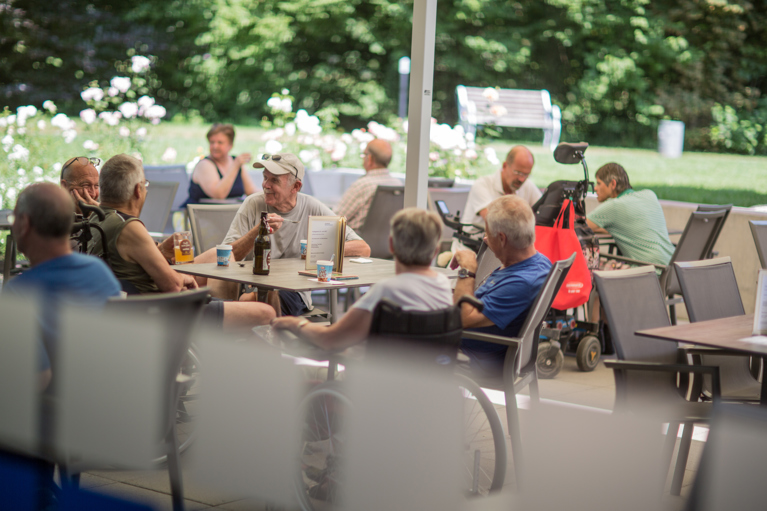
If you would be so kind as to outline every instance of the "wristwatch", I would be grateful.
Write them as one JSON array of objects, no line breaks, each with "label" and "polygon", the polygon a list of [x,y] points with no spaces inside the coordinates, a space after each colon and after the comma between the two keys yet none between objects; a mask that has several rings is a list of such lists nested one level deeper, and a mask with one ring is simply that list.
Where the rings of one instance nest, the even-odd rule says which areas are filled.
[{"label": "wristwatch", "polygon": [[476,279],[476,274],[464,268],[460,268],[458,272],[458,277],[459,279],[472,278]]}]

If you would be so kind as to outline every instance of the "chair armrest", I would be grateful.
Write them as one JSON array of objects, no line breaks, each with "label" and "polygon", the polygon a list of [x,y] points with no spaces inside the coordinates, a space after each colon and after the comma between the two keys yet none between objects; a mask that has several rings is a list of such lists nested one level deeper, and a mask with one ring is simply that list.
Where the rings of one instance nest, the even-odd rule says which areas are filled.
[{"label": "chair armrest", "polygon": [[612,360],[605,360],[604,363],[606,367],[614,369],[637,370],[646,371],[669,372],[705,374],[709,374],[712,379],[712,397],[717,400],[721,397],[719,371],[719,367],[715,366],[692,365],[682,364],[662,364],[651,362]]},{"label": "chair armrest", "polygon": [[501,336],[492,334],[469,331],[464,330],[462,334],[462,338],[482,341],[509,346],[515,346],[522,343],[522,339]]},{"label": "chair armrest", "polygon": [[636,265],[639,266],[653,266],[664,271],[667,267],[667,265],[661,265],[639,260],[633,259],[627,257],[614,254],[606,253],[600,253],[600,257],[604,257],[605,258]]}]

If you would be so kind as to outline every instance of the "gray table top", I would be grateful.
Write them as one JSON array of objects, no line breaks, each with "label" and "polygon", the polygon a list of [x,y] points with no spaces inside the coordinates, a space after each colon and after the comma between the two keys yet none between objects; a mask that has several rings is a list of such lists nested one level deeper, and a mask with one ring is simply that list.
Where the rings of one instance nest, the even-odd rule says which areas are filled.
[{"label": "gray table top", "polygon": [[[336,284],[322,283],[310,280],[310,277],[297,274],[305,269],[305,260],[297,258],[291,259],[272,259],[271,264],[271,270],[268,276],[256,275],[252,273],[252,261],[245,261],[242,268],[239,263],[231,262],[229,267],[220,267],[215,263],[177,265],[173,268],[181,273],[253,285],[266,289],[301,291],[326,290],[336,288],[349,288],[370,286],[395,275],[394,260],[372,259],[372,263],[366,264],[361,264],[350,262],[350,258],[345,258],[343,275],[356,275],[358,279],[343,280]],[[449,277],[457,277],[457,271],[434,267],[434,270]]]}]

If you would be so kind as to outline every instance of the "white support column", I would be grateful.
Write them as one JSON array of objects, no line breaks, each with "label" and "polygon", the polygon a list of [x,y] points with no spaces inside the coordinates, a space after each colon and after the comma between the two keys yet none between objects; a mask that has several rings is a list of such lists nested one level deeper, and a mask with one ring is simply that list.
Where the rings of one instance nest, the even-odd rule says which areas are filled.
[{"label": "white support column", "polygon": [[405,207],[427,208],[428,168],[434,63],[437,0],[415,0],[414,5],[411,53],[411,67],[408,118],[408,146],[406,165],[405,196],[404,201]]}]

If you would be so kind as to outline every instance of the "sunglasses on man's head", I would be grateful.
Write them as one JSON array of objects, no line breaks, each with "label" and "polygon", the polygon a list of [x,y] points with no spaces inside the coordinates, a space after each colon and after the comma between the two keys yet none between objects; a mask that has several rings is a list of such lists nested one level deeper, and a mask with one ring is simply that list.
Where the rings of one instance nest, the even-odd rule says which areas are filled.
[{"label": "sunglasses on man's head", "polygon": [[69,167],[75,163],[79,161],[82,165],[86,165],[90,162],[94,167],[98,167],[101,163],[102,159],[95,157],[88,157],[83,156],[79,157],[74,157],[67,161],[63,166],[61,172],[61,179],[63,179],[64,171]]},{"label": "sunglasses on man's head", "polygon": [[[279,162],[283,159],[281,155],[275,155],[263,154],[261,158],[262,161],[268,161],[270,160],[275,162]],[[297,178],[298,171],[296,167],[286,161],[282,162],[291,167],[296,171],[293,175]]]}]

